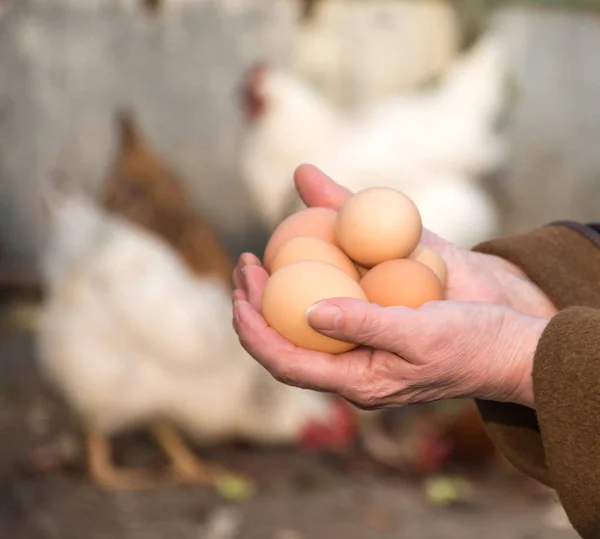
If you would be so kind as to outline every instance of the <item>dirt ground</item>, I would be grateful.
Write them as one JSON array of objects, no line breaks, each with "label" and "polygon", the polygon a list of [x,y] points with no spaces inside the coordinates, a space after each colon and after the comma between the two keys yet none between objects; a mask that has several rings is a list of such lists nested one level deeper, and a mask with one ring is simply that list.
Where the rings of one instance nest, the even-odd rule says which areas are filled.
[{"label": "dirt ground", "polygon": [[[83,472],[78,430],[61,405],[44,387],[35,374],[31,339],[25,334],[3,334],[0,340],[0,537],[10,539],[233,539],[373,539],[387,537],[411,539],[573,539],[577,536],[568,529],[547,492],[514,477],[482,476],[469,478],[472,490],[471,497],[459,505],[443,506],[433,504],[426,495],[422,484],[378,469],[358,458],[335,459],[283,450],[263,451],[245,448],[224,448],[203,452],[206,456],[254,477],[260,486],[252,498],[239,502],[228,500],[205,488],[167,485],[150,492],[106,494],[91,484]],[[122,443],[121,452],[137,454],[136,459],[151,462],[157,457],[143,438]],[[57,454],[63,464],[57,468]]]}]

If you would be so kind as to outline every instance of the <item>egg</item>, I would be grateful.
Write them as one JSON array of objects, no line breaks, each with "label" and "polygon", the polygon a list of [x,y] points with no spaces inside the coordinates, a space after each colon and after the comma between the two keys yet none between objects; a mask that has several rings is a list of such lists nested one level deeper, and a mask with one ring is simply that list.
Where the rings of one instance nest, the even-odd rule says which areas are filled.
[{"label": "egg", "polygon": [[288,240],[298,236],[310,236],[319,238],[329,243],[336,244],[335,223],[336,225],[337,212],[331,209],[314,207],[305,209],[291,215],[282,221],[272,234],[266,246],[263,260],[263,264],[266,270],[270,272],[273,259],[278,249]]},{"label": "egg", "polygon": [[422,231],[422,221],[417,207],[411,199],[402,193],[390,188],[368,188],[355,194],[346,201],[339,212],[336,224],[336,237],[338,244],[349,257],[359,264],[369,268],[388,260],[404,258],[414,251],[420,239]]},{"label": "egg", "polygon": [[423,246],[418,246],[408,258],[416,261],[430,268],[436,275],[445,288],[447,281],[447,267],[442,257],[437,253],[431,249]]},{"label": "egg", "polygon": [[431,269],[420,263],[409,259],[397,259],[384,262],[374,267],[361,279],[360,284],[369,301],[384,307],[397,306],[416,308],[429,301],[435,301],[443,299],[443,288],[439,279]]},{"label": "egg", "polygon": [[313,304],[324,299],[342,297],[366,300],[366,296],[359,284],[340,269],[322,261],[297,261],[282,267],[271,275],[264,289],[262,299],[262,313],[269,325],[287,339],[297,346],[328,353],[337,354],[349,351],[356,347],[356,344],[344,342],[321,334],[311,328],[307,322],[306,311]]},{"label": "egg", "polygon": [[307,236],[298,236],[287,241],[277,250],[270,267],[271,271],[275,272],[282,267],[291,263],[303,260],[310,260],[326,262],[334,266],[343,271],[356,281],[360,278],[359,272],[353,262],[347,257],[343,251],[334,245],[319,238]]}]

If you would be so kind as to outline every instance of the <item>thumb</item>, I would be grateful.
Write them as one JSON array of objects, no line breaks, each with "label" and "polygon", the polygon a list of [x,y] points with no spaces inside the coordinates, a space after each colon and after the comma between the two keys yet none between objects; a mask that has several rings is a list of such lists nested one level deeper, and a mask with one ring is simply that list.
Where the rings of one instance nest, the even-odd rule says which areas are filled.
[{"label": "thumb", "polygon": [[346,298],[324,300],[316,303],[307,310],[307,320],[310,326],[320,333],[341,340],[375,348],[399,353],[398,347],[404,343],[411,332],[415,314],[413,310],[405,307],[382,307],[366,301]]},{"label": "thumb", "polygon": [[339,184],[334,181],[317,167],[309,164],[303,164],[298,166],[294,173],[294,180],[297,191],[305,204],[309,207],[325,207],[338,211],[343,204],[352,194],[348,189]]}]

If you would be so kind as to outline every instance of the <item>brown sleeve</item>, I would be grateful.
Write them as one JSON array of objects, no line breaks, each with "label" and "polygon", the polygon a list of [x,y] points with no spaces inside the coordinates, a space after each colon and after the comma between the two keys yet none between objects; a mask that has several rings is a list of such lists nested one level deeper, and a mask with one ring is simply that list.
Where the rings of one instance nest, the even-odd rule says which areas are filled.
[{"label": "brown sleeve", "polygon": [[535,354],[533,377],[536,411],[517,405],[478,401],[479,410],[492,438],[509,461],[523,472],[555,488],[575,528],[586,539],[600,537],[600,466],[597,451],[600,446],[600,237],[592,229],[573,223],[556,223],[522,236],[491,241],[478,246],[474,250],[499,256],[516,264],[548,295],[559,311],[545,329]]}]

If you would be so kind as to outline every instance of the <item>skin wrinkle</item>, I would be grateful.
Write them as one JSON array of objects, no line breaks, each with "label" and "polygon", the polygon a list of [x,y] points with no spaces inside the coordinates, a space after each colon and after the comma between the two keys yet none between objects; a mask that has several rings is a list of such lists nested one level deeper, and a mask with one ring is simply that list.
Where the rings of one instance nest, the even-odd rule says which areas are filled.
[{"label": "skin wrinkle", "polygon": [[385,324],[381,324],[381,320],[371,315],[371,309],[362,309],[359,320],[352,320],[349,328],[346,316],[342,318],[343,322],[339,330],[343,332],[353,333],[352,337],[355,341],[368,344],[377,339],[386,329]]},{"label": "skin wrinkle", "polygon": [[363,402],[366,396],[368,398],[372,397],[363,387],[368,387],[367,383],[357,386],[349,382],[352,380],[361,380],[361,382],[366,382],[372,378],[374,369],[373,365],[377,365],[374,359],[375,351],[369,353],[368,359],[358,373],[352,373],[352,363],[346,363],[346,370],[347,374],[343,378],[345,383],[337,385],[337,390],[348,400],[352,402],[356,406],[363,409]]},{"label": "skin wrinkle", "polygon": [[[390,350],[397,351],[403,349],[407,352],[406,356],[416,356],[417,354],[415,349],[410,344],[412,341],[411,336],[419,331],[419,328],[415,326],[408,326],[405,322],[402,329],[403,333],[404,334],[397,336],[396,340],[391,342]],[[404,307],[387,307],[393,315],[397,314],[401,314],[408,309]],[[414,363],[407,357],[403,358],[409,363]]]},{"label": "skin wrinkle", "polygon": [[[525,377],[519,365],[522,355],[518,349],[524,340],[514,333],[523,329],[506,323],[505,312],[484,313],[485,319],[472,330],[476,333],[461,336],[459,330],[463,323],[464,313],[451,322],[452,327],[445,326],[428,335],[428,342],[426,348],[418,344],[422,339],[422,320],[444,307],[444,302],[432,302],[416,310],[399,307],[371,307],[367,310],[358,311],[355,319],[348,315],[337,331],[328,332],[335,338],[381,345],[381,341],[391,338],[390,323],[397,316],[407,316],[407,324],[415,323],[413,328],[404,324],[396,343],[385,345],[390,352],[375,351],[368,357],[364,372],[349,373],[343,386],[337,388],[347,399],[365,409],[385,406],[392,401],[399,405],[406,404],[419,395],[426,393],[428,401],[439,399],[442,393],[448,398],[461,398],[473,396],[503,400],[522,392],[520,387]],[[301,373],[285,370],[283,375],[278,374],[278,378],[286,383],[296,384]],[[446,338],[454,325],[462,344]],[[426,358],[433,355],[438,358],[434,364],[418,362],[418,358]],[[456,347],[466,352],[458,362],[452,355]],[[500,351],[508,358],[501,362],[492,361]],[[473,366],[478,357],[490,358],[483,364]],[[427,380],[427,389],[420,388],[419,380]],[[352,380],[360,382],[359,387],[347,387]],[[337,301],[346,308],[351,307],[346,300]],[[474,343],[483,342],[485,350],[478,349]],[[397,386],[399,377],[407,381],[401,387]],[[379,310],[385,311],[385,316],[379,317],[375,316]],[[494,335],[488,335],[490,327],[495,329]],[[485,373],[483,379],[475,373]],[[505,389],[499,393],[499,388],[506,385]],[[292,369],[289,364],[284,369]]]},{"label": "skin wrinkle", "polygon": [[364,388],[364,394],[361,399],[367,403],[365,404],[375,406],[379,403],[384,403],[388,401],[390,397],[397,395],[399,391],[397,384],[391,384],[392,376],[389,375],[394,373],[394,367],[390,368],[386,365],[395,358],[390,357],[390,360],[376,364],[380,368],[371,369],[370,376],[370,383]]},{"label": "skin wrinkle", "polygon": [[[524,367],[520,369],[514,368],[506,370],[508,377],[511,373],[517,378],[504,386],[508,387],[514,386],[514,390],[504,395],[503,402],[512,402],[523,403],[526,401],[533,400],[533,381],[532,377],[533,369],[533,361],[541,330],[531,347],[530,342],[531,328],[522,328],[522,331],[516,331],[515,333],[518,344],[513,348],[517,353],[508,359],[507,363]],[[526,398],[525,394],[531,394],[531,398]],[[547,321],[544,320],[542,330],[546,325]],[[531,408],[535,403],[531,402]],[[520,372],[520,377],[516,374]],[[526,364],[522,365],[525,360]],[[535,322],[535,319],[530,321]]]},{"label": "skin wrinkle", "polygon": [[[495,350],[509,350],[511,342],[507,343],[509,346],[502,346],[506,332],[511,333],[507,326],[507,318],[503,315],[499,321],[492,321],[488,326],[496,329],[495,334],[483,340],[489,344],[487,346],[493,348],[484,356],[488,358],[484,370],[487,374],[481,382],[474,394],[482,398],[490,397],[497,390],[498,386],[502,387],[504,384],[498,384],[498,380],[504,380],[506,375],[503,376],[501,371],[506,371],[508,364],[513,362],[498,362],[493,360]],[[486,333],[480,327],[478,339]],[[493,387],[494,391],[486,388]]]}]

